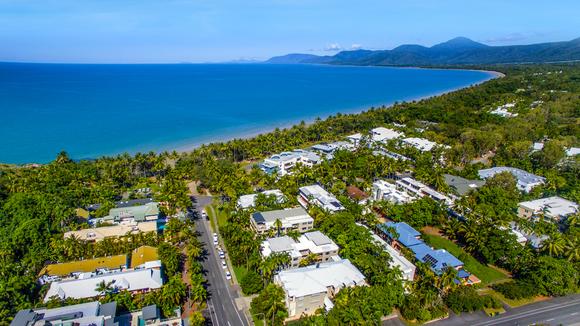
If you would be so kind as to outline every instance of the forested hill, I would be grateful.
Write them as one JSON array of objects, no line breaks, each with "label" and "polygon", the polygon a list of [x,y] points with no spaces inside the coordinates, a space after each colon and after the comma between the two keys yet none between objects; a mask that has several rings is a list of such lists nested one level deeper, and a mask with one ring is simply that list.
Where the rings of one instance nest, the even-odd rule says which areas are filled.
[{"label": "forested hill", "polygon": [[458,37],[446,42],[429,47],[418,45],[402,45],[394,49],[373,51],[367,50],[343,51],[333,56],[316,56],[309,54],[291,54],[284,56],[274,57],[266,61],[266,63],[314,63],[337,64],[366,65],[415,66],[466,65],[481,64],[555,62],[580,60],[580,37],[570,41],[523,45],[501,46],[490,46],[462,37]]}]

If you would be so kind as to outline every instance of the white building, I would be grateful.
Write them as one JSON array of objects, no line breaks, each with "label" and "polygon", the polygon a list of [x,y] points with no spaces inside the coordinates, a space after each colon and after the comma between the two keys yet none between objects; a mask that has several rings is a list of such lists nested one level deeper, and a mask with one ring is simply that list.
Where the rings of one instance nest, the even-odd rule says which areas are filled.
[{"label": "white building", "polygon": [[237,206],[243,209],[245,209],[256,206],[255,205],[255,201],[258,195],[262,194],[266,196],[272,196],[272,195],[276,197],[278,203],[283,203],[286,199],[286,198],[283,193],[279,190],[277,189],[273,189],[275,190],[267,190],[260,193],[251,194],[247,195],[240,196],[237,202]]},{"label": "white building", "polygon": [[252,213],[250,221],[252,226],[257,233],[262,234],[272,229],[276,229],[276,220],[280,220],[282,224],[281,228],[281,232],[285,232],[289,230],[296,230],[303,233],[312,229],[314,220],[302,207],[272,211]]},{"label": "white building", "polygon": [[130,292],[147,292],[151,290],[159,288],[163,285],[163,281],[160,269],[139,269],[113,273],[108,273],[97,275],[94,273],[85,273],[80,275],[78,279],[72,280],[53,282],[45,295],[44,302],[49,301],[51,297],[57,297],[62,300],[69,298],[78,299],[97,297],[103,294],[96,291],[97,286],[102,282],[106,284],[111,283],[113,290],[126,290]]},{"label": "white building", "polygon": [[298,267],[301,261],[312,254],[316,256],[318,262],[326,262],[332,259],[331,257],[338,255],[339,247],[329,238],[324,234],[319,231],[315,231],[306,233],[300,236],[297,241],[288,236],[284,236],[273,238],[269,238],[262,242],[261,251],[263,257],[267,257],[274,253],[288,253],[291,258],[291,263],[290,268],[294,268]]},{"label": "white building", "polygon": [[522,191],[526,192],[530,192],[533,188],[539,185],[544,184],[545,178],[530,173],[520,169],[509,167],[502,167],[494,167],[492,168],[479,170],[478,173],[479,177],[483,179],[488,179],[499,173],[508,172],[512,174],[516,178],[517,184],[517,188]]},{"label": "white building", "polygon": [[451,199],[445,195],[412,178],[406,177],[396,181],[396,185],[397,189],[404,191],[414,196],[418,197],[422,197],[427,196],[436,201],[441,202],[448,205],[452,203]]},{"label": "white building", "polygon": [[388,252],[392,259],[390,263],[390,268],[398,268],[402,273],[403,280],[409,281],[413,281],[415,276],[416,266],[412,263],[406,258],[398,251],[377,235],[372,232],[372,236],[376,243],[384,248],[384,250]]},{"label": "white building", "polygon": [[285,270],[274,276],[274,282],[283,288],[285,295],[286,304],[290,318],[301,316],[302,314],[311,315],[319,308],[324,307],[329,311],[333,306],[332,299],[342,288],[366,285],[365,276],[347,259],[335,261],[294,269]]},{"label": "white building", "polygon": [[545,198],[530,201],[520,202],[518,205],[518,216],[525,218],[530,218],[542,214],[547,218],[557,221],[561,220],[567,216],[578,212],[578,204],[574,202],[567,200],[557,196]]},{"label": "white building", "polygon": [[358,146],[362,140],[363,136],[361,133],[355,133],[357,134],[350,135],[346,137],[348,141],[352,143],[354,146]]},{"label": "white building", "polygon": [[580,154],[580,148],[575,147],[571,147],[566,150],[566,154],[568,157],[575,156]]},{"label": "white building", "polygon": [[282,152],[282,153],[273,155],[265,160],[260,164],[260,168],[267,173],[277,173],[282,176],[287,174],[299,163],[309,167],[320,163],[321,159],[320,156],[313,152],[305,150],[298,149],[291,152]]},{"label": "white building", "polygon": [[519,114],[515,113],[511,113],[508,109],[515,107],[515,103],[508,103],[501,106],[499,106],[495,109],[489,112],[493,114],[507,118],[515,117]]},{"label": "white building", "polygon": [[335,197],[320,186],[321,185],[314,185],[306,186],[299,188],[299,193],[298,200],[301,205],[306,209],[310,203],[330,212],[335,212],[340,211],[345,209],[341,203]]},{"label": "white building", "polygon": [[388,128],[382,127],[378,127],[371,130],[371,136],[373,141],[376,142],[384,142],[402,137],[404,136],[404,134]]},{"label": "white building", "polygon": [[438,145],[437,143],[428,140],[423,138],[418,138],[413,137],[409,138],[406,138],[402,139],[403,144],[413,147],[417,149],[422,152],[426,152],[430,151]]},{"label": "white building", "polygon": [[412,202],[415,198],[404,191],[397,189],[396,185],[383,180],[379,180],[374,182],[372,188],[372,199],[376,201],[380,201],[385,200],[391,202],[395,204],[403,204],[407,203]]}]

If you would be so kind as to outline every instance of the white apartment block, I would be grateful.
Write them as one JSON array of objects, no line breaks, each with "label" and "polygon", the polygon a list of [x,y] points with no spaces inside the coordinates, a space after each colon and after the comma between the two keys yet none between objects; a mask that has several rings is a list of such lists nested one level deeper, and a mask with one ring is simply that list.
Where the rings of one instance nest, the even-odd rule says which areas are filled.
[{"label": "white apartment block", "polygon": [[302,207],[272,211],[252,213],[250,221],[253,228],[257,233],[262,234],[272,229],[276,229],[276,220],[278,220],[282,223],[281,232],[285,232],[289,230],[296,230],[302,233],[306,232],[312,229],[314,220]]},{"label": "white apartment block", "polygon": [[406,138],[402,139],[402,143],[408,146],[414,147],[415,148],[422,152],[427,152],[439,145],[436,143],[423,138],[418,138],[412,137],[410,138]]},{"label": "white apartment block", "polygon": [[258,195],[262,194],[266,196],[272,196],[272,195],[276,197],[278,203],[283,203],[286,199],[283,193],[278,189],[268,190],[259,193],[252,194],[240,196],[237,202],[237,207],[244,209],[250,208],[255,206],[255,201]]},{"label": "white apartment block", "polygon": [[304,233],[296,240],[295,240],[288,236],[284,236],[266,239],[261,246],[261,252],[263,257],[267,257],[274,253],[288,253],[292,259],[289,268],[297,268],[302,260],[312,254],[316,256],[317,262],[326,262],[331,260],[333,256],[337,256],[339,248],[334,242],[324,234],[319,231]]},{"label": "white apartment block", "polygon": [[530,218],[542,214],[547,218],[557,221],[561,220],[567,216],[578,212],[578,204],[574,202],[567,200],[557,196],[545,198],[536,200],[521,202],[518,205],[518,216],[524,218]]},{"label": "white apartment block", "polygon": [[402,137],[404,136],[404,134],[388,128],[382,127],[376,127],[378,128],[371,129],[371,136],[373,141],[376,142],[384,142]]},{"label": "white apartment block", "polygon": [[319,185],[314,185],[306,186],[299,188],[299,193],[298,200],[301,205],[306,208],[311,204],[319,207],[330,212],[335,212],[340,211],[345,209],[343,205],[331,194]]},{"label": "white apartment block", "polygon": [[295,269],[285,270],[274,276],[274,283],[281,286],[285,293],[285,298],[286,304],[290,318],[314,314],[316,310],[323,307],[328,311],[333,308],[332,298],[342,289],[346,287],[362,286],[366,285],[365,276],[347,259],[328,262]]},{"label": "white apartment block", "polygon": [[372,199],[376,201],[387,201],[391,202],[395,204],[403,204],[411,202],[416,198],[412,196],[405,191],[399,190],[395,184],[382,180],[378,180],[373,183],[372,190]]},{"label": "white apartment block", "polygon": [[290,171],[299,163],[309,167],[321,163],[321,157],[315,153],[307,150],[298,149],[290,152],[282,152],[282,153],[273,155],[265,160],[260,164],[260,168],[267,173],[277,173],[282,176],[292,172]]},{"label": "white apartment block", "polygon": [[418,197],[422,197],[427,196],[438,202],[450,205],[452,201],[450,198],[443,194],[410,177],[406,177],[396,181],[396,185],[397,189],[404,191],[414,196]]}]

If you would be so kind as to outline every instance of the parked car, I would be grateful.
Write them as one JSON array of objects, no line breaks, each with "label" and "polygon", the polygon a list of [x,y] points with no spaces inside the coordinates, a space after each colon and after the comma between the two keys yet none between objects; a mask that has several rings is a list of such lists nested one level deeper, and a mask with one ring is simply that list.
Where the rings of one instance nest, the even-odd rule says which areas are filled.
[{"label": "parked car", "polygon": [[225,260],[222,260],[222,267],[223,269],[227,269],[227,264]]},{"label": "parked car", "polygon": [[219,251],[219,256],[221,259],[225,259],[225,252],[223,251]]},{"label": "parked car", "polygon": [[227,280],[231,280],[231,274],[227,269],[225,273],[226,274],[226,278]]}]

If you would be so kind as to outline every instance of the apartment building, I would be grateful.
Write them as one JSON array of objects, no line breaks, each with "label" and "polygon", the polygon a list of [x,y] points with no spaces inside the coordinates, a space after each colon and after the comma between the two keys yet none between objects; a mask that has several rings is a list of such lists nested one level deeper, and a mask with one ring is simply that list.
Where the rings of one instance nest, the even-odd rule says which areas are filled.
[{"label": "apartment building", "polygon": [[276,229],[276,222],[278,219],[281,223],[281,232],[285,232],[289,230],[296,230],[302,233],[307,232],[313,228],[313,218],[301,207],[295,208],[253,213],[250,220],[252,228],[258,233],[261,234],[268,232],[269,230]]},{"label": "apartment building", "polygon": [[316,262],[326,262],[331,260],[333,256],[337,256],[339,248],[333,241],[320,231],[314,231],[305,233],[295,240],[288,236],[284,236],[266,239],[261,246],[261,252],[263,257],[267,257],[274,253],[288,253],[291,258],[291,263],[289,268],[296,268],[300,266],[301,261],[311,255],[316,255]]}]

